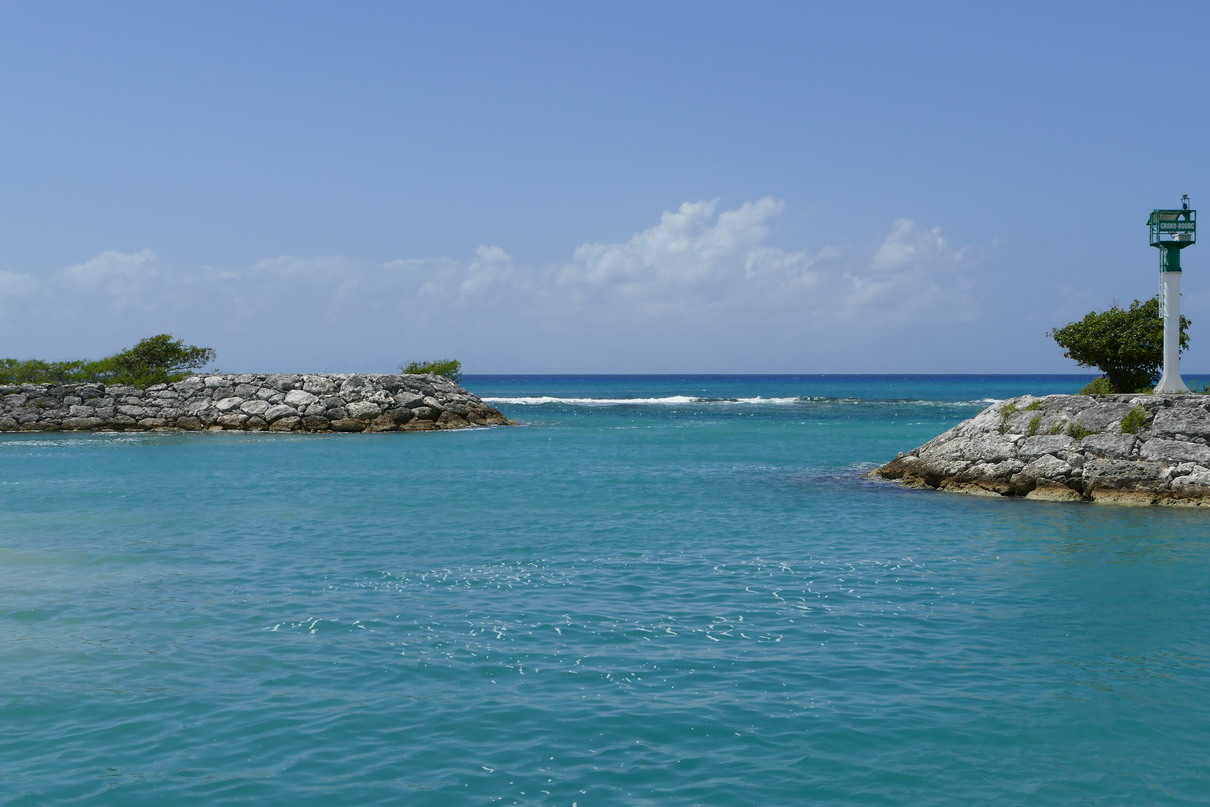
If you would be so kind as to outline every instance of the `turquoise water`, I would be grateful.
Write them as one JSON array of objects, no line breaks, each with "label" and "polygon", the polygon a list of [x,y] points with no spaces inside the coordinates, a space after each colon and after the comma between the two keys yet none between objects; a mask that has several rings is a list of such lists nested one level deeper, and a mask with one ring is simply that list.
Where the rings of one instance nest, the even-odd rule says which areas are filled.
[{"label": "turquoise water", "polygon": [[1210,592],[1210,532],[1204,512],[1021,502],[922,492],[862,479],[860,474],[1005,396],[1078,390],[1086,376],[523,377],[474,376],[465,383],[522,425],[449,433],[315,436],[214,434],[0,435],[0,800],[6,804],[557,805],[1070,805],[1205,804],[1210,802]]}]

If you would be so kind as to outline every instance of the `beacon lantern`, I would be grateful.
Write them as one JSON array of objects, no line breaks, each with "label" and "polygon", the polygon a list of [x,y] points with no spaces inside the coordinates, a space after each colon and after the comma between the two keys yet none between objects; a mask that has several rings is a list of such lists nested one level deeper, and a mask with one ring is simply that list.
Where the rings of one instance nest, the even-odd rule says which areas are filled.
[{"label": "beacon lantern", "polygon": [[1160,308],[1164,323],[1163,334],[1163,366],[1161,378],[1154,391],[1158,393],[1189,392],[1179,373],[1180,333],[1180,284],[1181,274],[1180,251],[1196,242],[1196,211],[1189,209],[1188,195],[1183,195],[1181,209],[1154,209],[1148,219],[1150,244],[1161,250],[1160,273]]}]

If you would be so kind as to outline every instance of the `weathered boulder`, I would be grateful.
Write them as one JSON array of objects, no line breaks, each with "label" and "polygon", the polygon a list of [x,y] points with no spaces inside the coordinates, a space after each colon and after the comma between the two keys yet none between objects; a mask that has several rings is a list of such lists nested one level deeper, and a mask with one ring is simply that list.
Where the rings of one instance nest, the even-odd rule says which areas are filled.
[{"label": "weathered boulder", "polygon": [[318,401],[318,397],[312,393],[299,389],[294,389],[286,393],[284,400],[285,405],[297,408],[305,407]]},{"label": "weathered boulder", "polygon": [[127,386],[92,384],[56,385],[0,385],[0,431],[184,430],[299,431],[417,431],[509,424],[505,416],[449,379],[433,375],[325,375],[243,374],[194,376],[177,383],[140,390]]},{"label": "weathered boulder", "polygon": [[381,413],[382,409],[378,404],[370,401],[363,400],[350,403],[347,408],[348,416],[355,419],[371,419],[376,417]]},{"label": "weathered boulder", "polygon": [[240,410],[246,414],[251,416],[256,415],[262,415],[267,412],[271,405],[267,401],[257,398],[245,402],[240,405]]},{"label": "weathered boulder", "polygon": [[294,407],[283,404],[279,404],[271,407],[262,413],[264,418],[269,424],[286,417],[297,415],[297,412]]},{"label": "weathered boulder", "polygon": [[1192,394],[1086,396],[1078,395],[1025,396],[995,404],[979,414],[872,472],[871,477],[898,480],[909,486],[988,495],[1021,496],[1034,499],[1131,504],[1210,506],[1210,397]]}]

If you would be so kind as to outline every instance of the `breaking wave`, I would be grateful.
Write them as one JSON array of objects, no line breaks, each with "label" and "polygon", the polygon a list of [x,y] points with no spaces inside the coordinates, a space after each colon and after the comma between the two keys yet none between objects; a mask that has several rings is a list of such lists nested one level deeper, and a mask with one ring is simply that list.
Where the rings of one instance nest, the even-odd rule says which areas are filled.
[{"label": "breaking wave", "polygon": [[669,407],[693,405],[722,405],[790,406],[808,404],[832,404],[946,406],[974,406],[983,407],[999,402],[999,399],[988,398],[968,401],[935,401],[904,399],[886,399],[842,398],[823,396],[770,397],[739,397],[735,398],[684,396],[673,396],[641,398],[596,398],[537,396],[520,396],[516,397],[483,397],[482,401],[495,405],[518,406],[573,406],[596,407],[631,406],[658,406]]}]

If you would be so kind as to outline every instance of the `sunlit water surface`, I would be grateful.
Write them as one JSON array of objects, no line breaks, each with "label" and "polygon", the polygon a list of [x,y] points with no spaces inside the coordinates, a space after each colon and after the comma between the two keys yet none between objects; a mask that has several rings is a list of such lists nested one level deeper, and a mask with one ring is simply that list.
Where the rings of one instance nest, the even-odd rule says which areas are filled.
[{"label": "sunlit water surface", "polygon": [[318,436],[203,434],[0,435],[0,802],[15,805],[285,804],[814,805],[1055,805],[1202,804],[1210,802],[1210,533],[1205,512],[1023,502],[914,491],[863,479],[862,473],[1010,394],[1075,391],[1079,377],[479,377],[465,382],[522,425],[452,433]]}]

